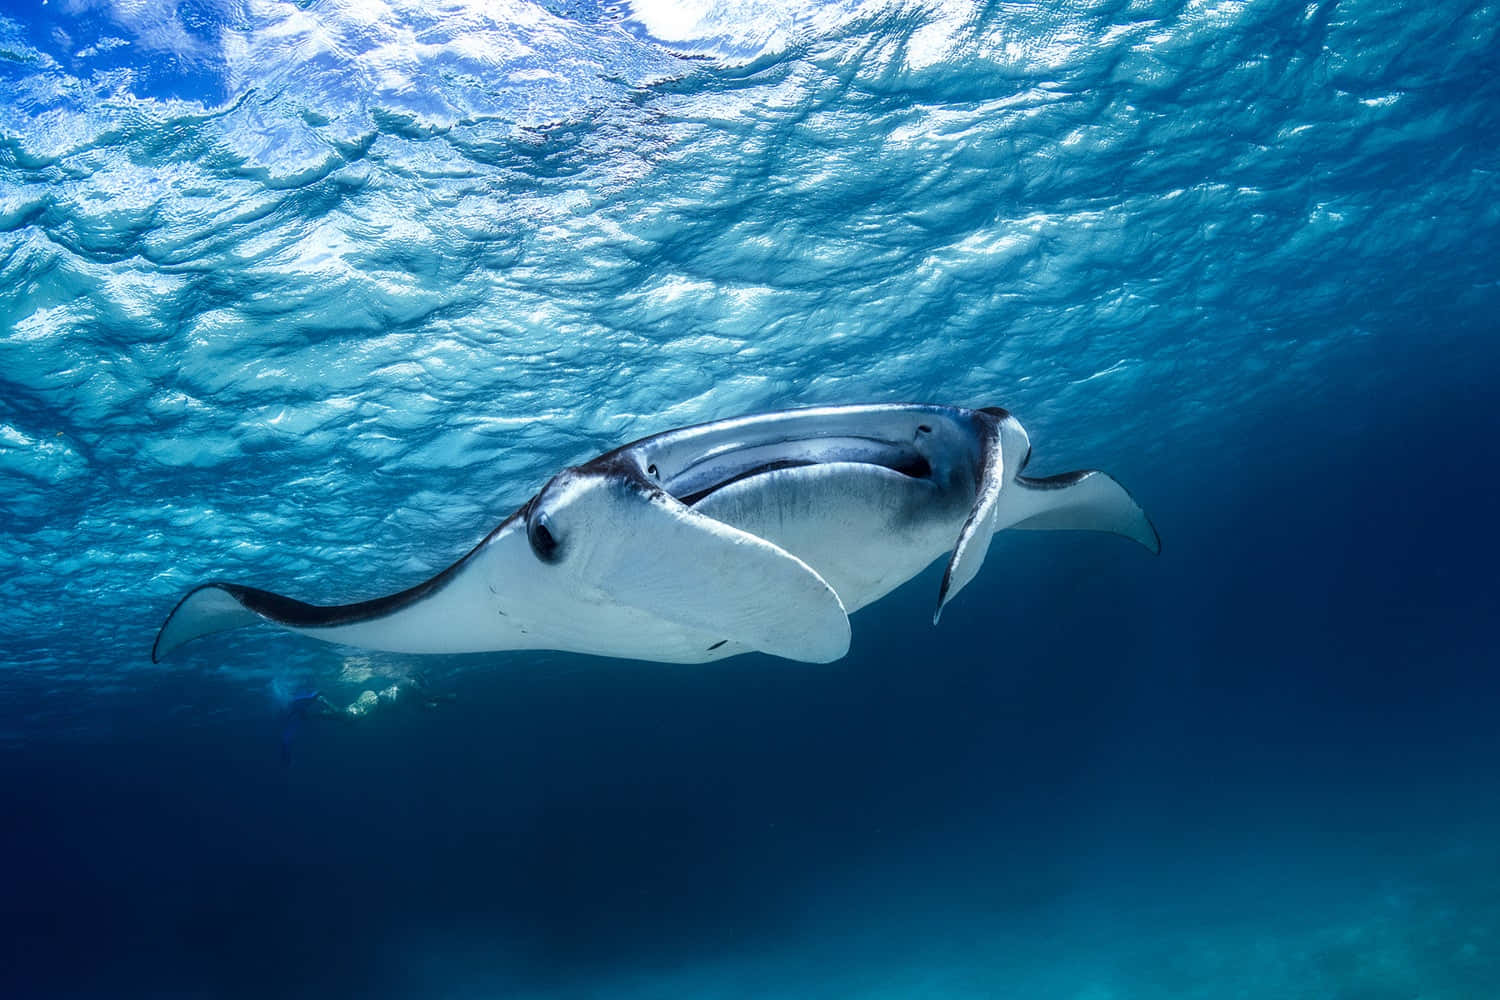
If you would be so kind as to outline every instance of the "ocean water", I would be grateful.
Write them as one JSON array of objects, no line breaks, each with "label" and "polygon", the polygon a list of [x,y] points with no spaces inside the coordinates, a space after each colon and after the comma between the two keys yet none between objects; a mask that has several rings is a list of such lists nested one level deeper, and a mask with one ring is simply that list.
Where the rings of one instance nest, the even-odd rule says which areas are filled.
[{"label": "ocean water", "polygon": [[[1084,2],[589,0],[4,0],[0,23],[0,994],[7,997],[906,998],[1489,1000],[1500,996],[1500,622],[1496,384],[1500,363],[1500,4],[1443,0]],[[229,578],[332,604],[408,587],[453,561],[561,468],[657,430],[754,411],[879,400],[1007,406],[1031,432],[1036,474],[1099,466],[1127,484],[1164,536],[1159,558],[1106,536],[1007,532],[935,629],[936,567],[854,619],[852,652],[822,667],[751,655],[693,668],[540,652],[427,658],[363,652],[257,628],[202,641],[153,666],[151,640],[181,592],[204,579]],[[336,712],[288,722],[290,700],[316,689]]]}]

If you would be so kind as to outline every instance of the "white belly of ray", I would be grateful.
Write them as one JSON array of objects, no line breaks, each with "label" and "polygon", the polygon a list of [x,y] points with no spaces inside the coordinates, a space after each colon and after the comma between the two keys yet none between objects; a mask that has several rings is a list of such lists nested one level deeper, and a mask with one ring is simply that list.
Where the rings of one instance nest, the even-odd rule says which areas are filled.
[{"label": "white belly of ray", "polygon": [[[519,525],[494,537],[438,594],[390,617],[340,626],[298,630],[317,638],[398,652],[461,653],[508,649],[546,649],[684,663],[704,662],[745,652],[748,647],[707,630],[688,627],[620,603],[616,596],[582,587],[572,577],[537,562]],[[809,565],[827,582],[850,612],[873,603],[947,552],[967,510],[966,498],[947,498],[932,480],[909,477],[882,467],[856,463],[829,463],[762,473],[728,485],[700,500],[693,510],[776,544]],[[698,558],[694,551],[641,552],[642,571],[675,561]]]},{"label": "white belly of ray", "polygon": [[883,467],[858,463],[828,463],[763,473],[728,485],[703,498],[694,509],[772,542],[802,559],[829,583],[850,613],[879,599],[947,553],[968,512],[967,497],[947,498],[932,479],[910,477]]},{"label": "white belly of ray", "polygon": [[319,639],[396,652],[457,654],[500,650],[544,649],[668,662],[701,662],[746,651],[732,642],[708,651],[723,636],[665,621],[647,612],[621,604],[606,594],[578,588],[568,575],[546,572],[533,555],[520,524],[495,536],[440,592],[388,617],[331,627],[296,629]]}]

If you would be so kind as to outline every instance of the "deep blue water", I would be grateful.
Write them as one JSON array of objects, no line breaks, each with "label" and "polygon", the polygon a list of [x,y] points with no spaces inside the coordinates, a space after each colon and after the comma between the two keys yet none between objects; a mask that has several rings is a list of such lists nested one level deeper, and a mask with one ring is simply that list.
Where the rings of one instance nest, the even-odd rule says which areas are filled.
[{"label": "deep blue water", "polygon": [[[715,6],[379,2],[54,3],[5,6],[0,29],[0,706],[0,996],[54,996],[1326,998],[1500,997],[1500,710],[1495,373],[1500,371],[1500,6],[1490,3],[775,3]],[[227,577],[329,602],[386,594],[449,564],[560,468],[655,430],[761,409],[887,399],[1009,407],[1031,431],[1038,474],[1097,465],[1129,485],[1165,539],[1161,557],[1103,536],[1008,532],[936,629],[937,567],[855,618],[850,656],[821,667],[750,655],[695,668],[530,652],[433,659],[372,654],[257,630],[205,640],[154,667],[148,653],[160,620],[192,583]],[[348,713],[283,732],[286,700],[314,688]]]}]

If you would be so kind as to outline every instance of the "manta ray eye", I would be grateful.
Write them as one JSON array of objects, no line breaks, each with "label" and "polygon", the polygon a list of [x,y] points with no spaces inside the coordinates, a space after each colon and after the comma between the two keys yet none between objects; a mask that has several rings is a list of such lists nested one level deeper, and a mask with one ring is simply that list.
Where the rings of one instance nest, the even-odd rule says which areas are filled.
[{"label": "manta ray eye", "polygon": [[545,514],[539,514],[528,520],[527,530],[528,540],[536,556],[543,562],[552,562],[557,558],[558,543],[551,528],[550,518]]}]

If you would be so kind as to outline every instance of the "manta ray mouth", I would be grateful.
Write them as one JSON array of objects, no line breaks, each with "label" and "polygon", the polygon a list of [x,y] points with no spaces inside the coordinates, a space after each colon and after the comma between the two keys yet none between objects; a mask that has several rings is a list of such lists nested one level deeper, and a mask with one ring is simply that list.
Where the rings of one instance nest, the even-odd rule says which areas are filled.
[{"label": "manta ray mouth", "polygon": [[[686,506],[692,507],[707,497],[735,483],[758,476],[785,469],[807,467],[823,463],[815,459],[779,459],[741,470],[706,486],[675,497]],[[880,466],[908,477],[920,479],[930,477],[932,469],[927,459],[914,451],[894,450],[890,454],[880,456],[883,460],[870,461],[865,460],[860,463]]]}]

